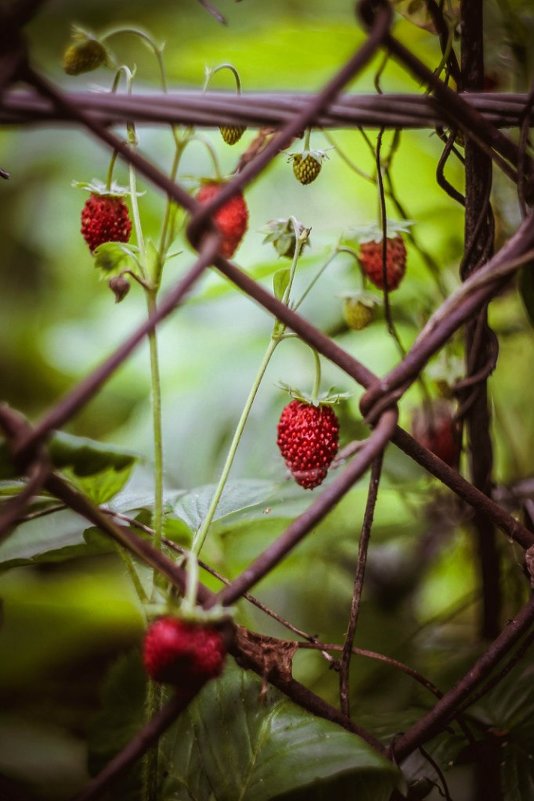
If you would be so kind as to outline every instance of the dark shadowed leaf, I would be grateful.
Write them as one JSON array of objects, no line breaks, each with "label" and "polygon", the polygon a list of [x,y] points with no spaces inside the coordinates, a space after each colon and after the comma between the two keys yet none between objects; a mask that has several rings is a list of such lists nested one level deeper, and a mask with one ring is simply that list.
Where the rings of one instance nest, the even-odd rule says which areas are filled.
[{"label": "dark shadowed leaf", "polygon": [[[214,787],[217,801],[269,801],[299,790],[305,790],[305,796],[294,796],[311,800],[337,796],[327,792],[339,782],[354,781],[362,791],[362,798],[387,798],[386,788],[390,793],[398,777],[396,769],[362,740],[336,725],[307,713],[272,688],[262,695],[260,679],[230,665],[222,678],[206,686],[166,738],[163,747],[168,773],[162,796],[167,801],[193,798],[197,801],[210,801]],[[376,796],[364,795],[366,788],[382,788]]]}]

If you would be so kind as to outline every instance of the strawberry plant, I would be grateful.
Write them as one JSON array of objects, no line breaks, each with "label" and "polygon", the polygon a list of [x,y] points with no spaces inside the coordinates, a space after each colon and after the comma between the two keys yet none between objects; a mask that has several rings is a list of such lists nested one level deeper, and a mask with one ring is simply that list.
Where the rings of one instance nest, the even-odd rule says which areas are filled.
[{"label": "strawberry plant", "polygon": [[[0,561],[2,571],[0,792],[5,798],[234,801],[454,798],[514,801],[530,797],[534,781],[531,748],[534,506],[529,385],[522,380],[534,340],[532,336],[532,112],[529,8],[523,3],[360,1],[357,28],[346,5],[236,6],[227,15],[205,2],[174,6],[170,36],[162,9],[131,6],[125,26],[116,7],[79,6],[92,28],[75,25],[69,41],[60,46],[58,12],[17,0],[0,10],[3,36],[1,179],[2,285],[4,403],[0,405]],[[134,20],[153,21],[157,36]]]}]

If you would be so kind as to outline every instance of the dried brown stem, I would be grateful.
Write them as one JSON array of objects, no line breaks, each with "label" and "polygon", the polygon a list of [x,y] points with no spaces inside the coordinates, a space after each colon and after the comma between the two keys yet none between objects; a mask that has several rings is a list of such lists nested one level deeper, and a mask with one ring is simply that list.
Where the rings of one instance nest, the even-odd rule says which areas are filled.
[{"label": "dried brown stem", "polygon": [[364,581],[368,547],[369,545],[381,473],[383,454],[381,453],[372,463],[368,494],[360,538],[348,626],[340,666],[340,703],[342,711],[346,716],[350,718],[349,685],[349,674],[351,657],[359,614]]}]

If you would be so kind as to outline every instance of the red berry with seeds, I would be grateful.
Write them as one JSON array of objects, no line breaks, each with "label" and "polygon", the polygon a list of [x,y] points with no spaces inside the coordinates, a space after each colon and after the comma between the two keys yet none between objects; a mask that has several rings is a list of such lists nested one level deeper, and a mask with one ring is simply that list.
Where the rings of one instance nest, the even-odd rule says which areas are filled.
[{"label": "red berry with seeds", "polygon": [[132,224],[129,215],[128,209],[122,197],[113,195],[103,195],[92,193],[84,205],[81,216],[81,232],[92,253],[100,245],[107,242],[127,242],[130,236]]},{"label": "red berry with seeds", "polygon": [[459,461],[461,446],[460,433],[458,424],[454,417],[453,406],[445,400],[438,400],[424,406],[414,412],[412,420],[412,434],[419,444],[427,448],[449,466],[457,467]]},{"label": "red berry with seeds", "polygon": [[148,675],[156,681],[190,688],[203,685],[207,681],[221,674],[226,652],[223,638],[218,630],[209,625],[186,621],[172,617],[162,617],[151,624],[145,636],[143,648],[143,662]]},{"label": "red berry with seeds", "polygon": [[328,469],[338,450],[339,440],[339,425],[336,414],[330,405],[314,405],[294,398],[283,410],[279,420],[277,444],[288,468],[299,485],[307,489],[312,489],[321,484],[327,474]]},{"label": "red berry with seeds", "polygon": [[[242,193],[238,193],[232,197],[219,209],[214,213],[214,220],[222,236],[220,251],[221,255],[226,258],[232,257],[239,245],[247,229],[248,221],[248,209]],[[226,184],[218,182],[210,182],[203,185],[197,194],[196,199],[203,204],[207,204],[216,197]]]},{"label": "red berry with seeds", "polygon": [[[392,237],[388,237],[386,241],[386,277],[387,287],[389,291],[396,289],[403,279],[406,269],[406,260],[407,256],[405,244],[401,236],[397,234]],[[373,241],[361,242],[358,257],[363,271],[372,283],[380,289],[384,289],[383,254],[383,241]]]}]

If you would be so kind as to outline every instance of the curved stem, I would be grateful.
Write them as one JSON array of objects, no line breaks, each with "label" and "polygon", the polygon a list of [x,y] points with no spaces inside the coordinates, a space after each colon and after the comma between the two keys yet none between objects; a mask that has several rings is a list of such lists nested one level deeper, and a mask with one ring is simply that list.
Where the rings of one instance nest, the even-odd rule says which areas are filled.
[{"label": "curved stem", "polygon": [[228,62],[224,62],[226,63],[221,64],[214,68],[206,68],[205,79],[203,90],[205,92],[211,79],[216,73],[225,69],[229,70],[233,75],[235,79],[236,85],[237,94],[240,95],[241,93],[241,83],[240,79],[239,74],[235,66]]}]

